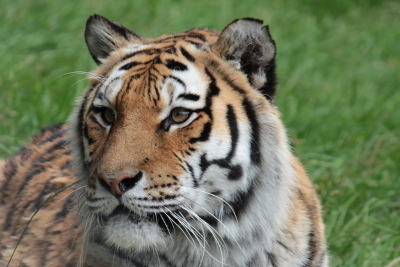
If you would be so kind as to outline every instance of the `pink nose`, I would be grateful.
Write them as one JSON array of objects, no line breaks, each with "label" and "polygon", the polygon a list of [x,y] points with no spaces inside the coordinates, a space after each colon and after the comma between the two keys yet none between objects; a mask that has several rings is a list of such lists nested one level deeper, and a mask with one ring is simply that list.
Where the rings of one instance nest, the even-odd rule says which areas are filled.
[{"label": "pink nose", "polygon": [[134,187],[141,178],[143,174],[144,173],[140,172],[134,176],[133,175],[124,173],[115,178],[108,178],[103,174],[99,174],[100,181],[104,181],[101,184],[111,191],[112,194],[116,196],[122,196],[125,192]]}]

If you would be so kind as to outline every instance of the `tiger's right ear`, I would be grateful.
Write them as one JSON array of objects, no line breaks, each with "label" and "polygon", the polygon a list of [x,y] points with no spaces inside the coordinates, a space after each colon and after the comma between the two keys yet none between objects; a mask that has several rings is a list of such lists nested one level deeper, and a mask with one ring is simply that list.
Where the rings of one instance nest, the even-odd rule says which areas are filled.
[{"label": "tiger's right ear", "polygon": [[272,100],[274,96],[276,83],[275,64],[276,48],[275,43],[269,32],[268,26],[263,26],[263,21],[250,18],[239,19],[234,21],[225,28],[212,48],[216,53],[235,67],[243,72],[247,76],[248,80],[253,87],[263,93],[265,97]]},{"label": "tiger's right ear", "polygon": [[94,60],[98,65],[102,64],[107,57],[114,51],[119,48],[126,46],[130,43],[141,43],[141,38],[137,35],[123,26],[118,23],[109,20],[99,15],[95,14],[88,18],[86,25],[85,36],[85,40],[88,48]]}]

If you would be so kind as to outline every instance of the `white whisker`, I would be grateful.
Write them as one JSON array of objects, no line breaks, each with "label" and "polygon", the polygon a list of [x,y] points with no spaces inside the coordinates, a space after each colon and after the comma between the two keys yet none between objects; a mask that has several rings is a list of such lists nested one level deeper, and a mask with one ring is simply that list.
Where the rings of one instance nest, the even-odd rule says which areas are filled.
[{"label": "white whisker", "polygon": [[207,252],[207,254],[217,261],[223,265],[225,265],[225,263],[223,261],[223,255],[224,255],[222,247],[220,241],[223,243],[224,247],[227,247],[225,242],[221,235],[210,225],[202,219],[194,212],[188,207],[181,205],[181,209],[182,208],[187,211],[194,220],[196,220],[206,227],[214,238],[215,241],[220,251],[221,255],[221,261],[220,261]]},{"label": "white whisker", "polygon": [[[236,239],[231,232],[225,225],[222,221],[222,220],[218,218],[213,214],[205,208],[199,205],[194,201],[187,198],[186,199],[190,201],[191,201],[196,205],[200,207],[202,209],[219,222],[222,226],[230,235],[239,248],[242,252],[244,255],[245,253],[244,251]],[[186,208],[188,208],[187,206]]]},{"label": "white whisker", "polygon": [[[162,220],[164,223],[164,224],[166,227],[169,234],[170,239],[171,237],[172,244],[174,244],[174,239],[173,241],[172,235],[169,229],[167,224],[164,219],[162,215],[160,216]],[[156,220],[156,224],[157,222],[157,216],[155,216]]]},{"label": "white whisker", "polygon": [[203,193],[216,198],[220,200],[226,205],[227,205],[232,212],[235,218],[238,224],[238,219],[236,214],[233,208],[227,201],[220,197],[208,192],[201,190],[197,188],[187,187],[188,186],[183,186],[181,187],[185,187],[185,188],[201,192],[202,193]]}]

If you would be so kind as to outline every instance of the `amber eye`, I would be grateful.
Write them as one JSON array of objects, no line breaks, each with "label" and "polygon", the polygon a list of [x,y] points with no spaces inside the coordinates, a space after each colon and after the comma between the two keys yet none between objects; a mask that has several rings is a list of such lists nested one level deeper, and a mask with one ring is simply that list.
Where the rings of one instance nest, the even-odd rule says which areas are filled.
[{"label": "amber eye", "polygon": [[190,116],[192,112],[193,111],[188,110],[184,108],[175,108],[171,111],[170,115],[170,119],[171,118],[173,122],[178,123],[182,123],[187,120]]},{"label": "amber eye", "polygon": [[106,123],[110,124],[114,123],[114,122],[116,118],[115,112],[112,109],[108,108],[104,108],[102,112],[102,117],[103,119]]}]

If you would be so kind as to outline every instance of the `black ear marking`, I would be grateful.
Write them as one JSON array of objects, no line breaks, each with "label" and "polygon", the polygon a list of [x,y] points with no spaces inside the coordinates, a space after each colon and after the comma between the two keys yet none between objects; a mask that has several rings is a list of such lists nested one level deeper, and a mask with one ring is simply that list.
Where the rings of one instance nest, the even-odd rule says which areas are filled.
[{"label": "black ear marking", "polygon": [[263,26],[263,21],[251,18],[237,19],[227,26],[222,32],[216,43],[213,45],[213,49],[223,58],[242,71],[246,74],[251,85],[262,92],[266,97],[272,100],[275,93],[276,80],[275,65],[276,48],[275,43],[270,34],[268,26]]},{"label": "black ear marking", "polygon": [[133,32],[126,28],[120,24],[109,20],[99,15],[95,14],[88,18],[86,25],[85,36],[85,40],[88,48],[94,60],[97,64],[101,64],[111,53],[117,49],[125,46],[131,43],[141,43],[141,38]]}]

